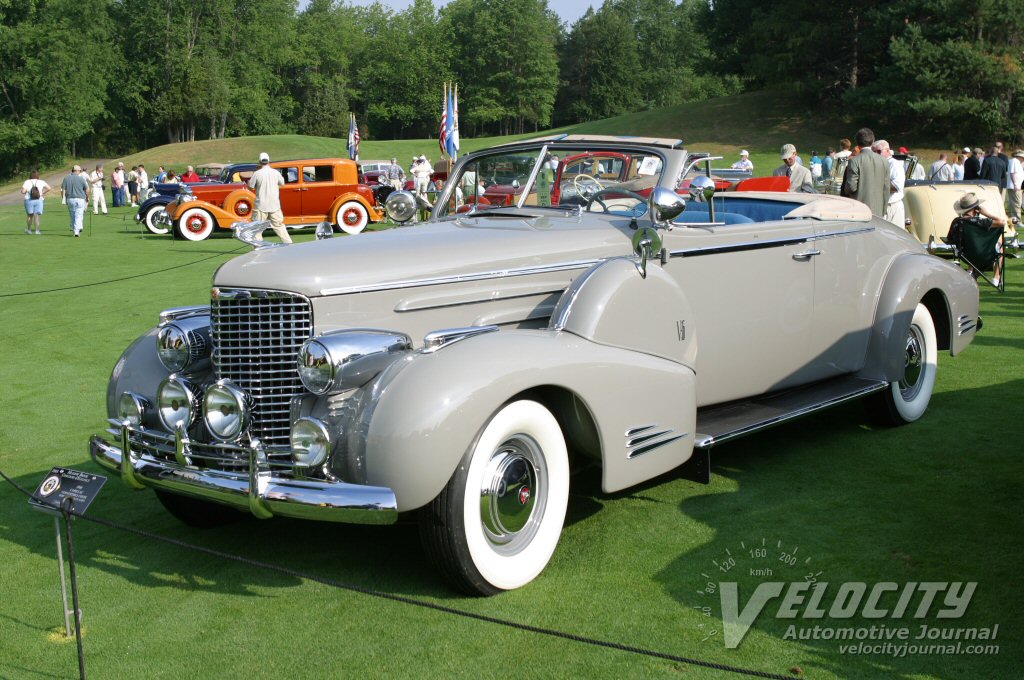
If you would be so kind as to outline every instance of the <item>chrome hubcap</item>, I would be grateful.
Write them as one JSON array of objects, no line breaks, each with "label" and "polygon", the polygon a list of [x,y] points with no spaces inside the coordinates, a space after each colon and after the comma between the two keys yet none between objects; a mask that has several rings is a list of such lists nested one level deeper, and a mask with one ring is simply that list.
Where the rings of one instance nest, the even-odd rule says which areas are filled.
[{"label": "chrome hubcap", "polygon": [[485,536],[495,551],[507,555],[516,554],[531,542],[539,527],[546,505],[546,471],[539,445],[526,435],[516,435],[503,443],[492,455],[486,466],[482,482],[480,501],[481,520]]},{"label": "chrome hubcap", "polygon": [[925,369],[924,356],[924,341],[921,332],[916,326],[912,326],[906,340],[905,355],[905,367],[903,376],[899,382],[899,389],[904,400],[912,400],[917,394],[920,388],[922,375]]},{"label": "chrome hubcap", "polygon": [[344,213],[344,222],[349,225],[353,225],[357,224],[360,220],[360,215],[357,211],[353,210],[349,210]]}]

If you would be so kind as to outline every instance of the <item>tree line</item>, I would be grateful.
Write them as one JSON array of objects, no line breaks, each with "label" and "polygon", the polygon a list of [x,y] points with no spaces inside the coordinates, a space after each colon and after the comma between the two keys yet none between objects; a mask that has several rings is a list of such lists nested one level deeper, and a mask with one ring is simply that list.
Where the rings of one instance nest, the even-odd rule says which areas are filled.
[{"label": "tree line", "polygon": [[0,0],[0,177],[73,155],[119,154],[163,143],[243,135],[292,133],[345,137],[349,111],[356,113],[364,139],[436,137],[443,81],[458,82],[462,137],[526,132],[761,88],[788,88],[797,109],[816,105],[886,129],[960,139],[1016,138],[1024,127],[1024,73],[1021,56],[1022,11],[1006,0],[835,0],[826,4],[794,0],[608,0],[570,25],[562,24],[546,0],[454,0],[440,9],[424,0],[396,12],[381,4],[355,8],[337,0],[312,0],[300,9],[296,0]]}]

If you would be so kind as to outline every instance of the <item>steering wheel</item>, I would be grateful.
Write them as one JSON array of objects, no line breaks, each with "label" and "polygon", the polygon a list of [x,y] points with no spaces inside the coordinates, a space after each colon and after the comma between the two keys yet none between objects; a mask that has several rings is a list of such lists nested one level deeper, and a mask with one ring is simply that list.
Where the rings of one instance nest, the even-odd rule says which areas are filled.
[{"label": "steering wheel", "polygon": [[[646,206],[647,198],[635,192],[625,189],[614,187],[599,190],[590,196],[585,208],[589,212],[595,202],[601,205],[604,213],[610,212],[608,206],[602,199],[609,194],[622,195],[637,199],[641,205]],[[634,215],[639,216],[644,213],[636,213],[636,207],[631,209]]]},{"label": "steering wheel", "polygon": [[[573,178],[573,184],[578,194],[586,198],[590,195],[592,187],[596,185],[599,191],[605,188],[598,179],[590,175],[580,173]],[[581,183],[581,179],[588,180],[584,183]]]}]

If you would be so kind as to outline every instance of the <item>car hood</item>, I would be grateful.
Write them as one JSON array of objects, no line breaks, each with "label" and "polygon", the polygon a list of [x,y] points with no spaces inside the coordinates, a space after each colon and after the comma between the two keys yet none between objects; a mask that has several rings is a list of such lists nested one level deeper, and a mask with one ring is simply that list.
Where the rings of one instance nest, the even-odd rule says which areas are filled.
[{"label": "car hood", "polygon": [[258,249],[225,263],[213,278],[215,286],[281,290],[313,297],[470,280],[497,278],[559,268],[568,271],[585,268],[588,262],[609,257],[630,255],[629,220],[591,215],[558,217],[489,217],[463,218],[282,247]]}]

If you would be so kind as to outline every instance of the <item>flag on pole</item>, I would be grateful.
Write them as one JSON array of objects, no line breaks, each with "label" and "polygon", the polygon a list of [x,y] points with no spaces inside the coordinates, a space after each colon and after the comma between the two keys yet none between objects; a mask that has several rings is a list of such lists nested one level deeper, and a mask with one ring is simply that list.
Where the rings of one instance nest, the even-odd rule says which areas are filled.
[{"label": "flag on pole", "polygon": [[458,89],[456,84],[454,89],[453,104],[453,113],[452,117],[453,121],[451,137],[451,142],[454,152],[451,159],[456,160],[460,147],[460,142],[458,116]]},{"label": "flag on pole", "polygon": [[456,152],[454,145],[454,121],[453,98],[453,88],[449,85],[446,106],[446,151],[449,158],[455,161]]},{"label": "flag on pole", "polygon": [[350,113],[350,122],[348,136],[348,142],[347,147],[350,160],[358,160],[358,154],[360,137],[354,114]]},{"label": "flag on pole", "polygon": [[446,157],[447,151],[448,127],[448,112],[447,99],[448,95],[447,88],[447,83],[443,83],[442,112],[439,133],[439,145],[442,158]]}]

